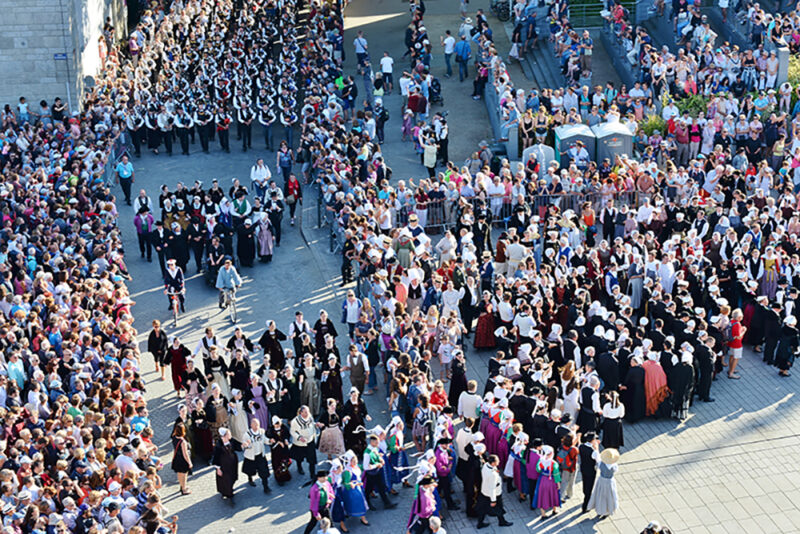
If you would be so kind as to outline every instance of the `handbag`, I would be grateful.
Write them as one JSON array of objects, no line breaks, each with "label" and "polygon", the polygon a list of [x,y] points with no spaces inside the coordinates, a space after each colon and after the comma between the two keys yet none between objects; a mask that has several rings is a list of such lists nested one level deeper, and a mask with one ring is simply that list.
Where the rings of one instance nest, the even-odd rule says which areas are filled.
[{"label": "handbag", "polygon": [[286,199],[287,203],[291,205],[296,203],[296,198],[294,194],[291,194],[286,197]]}]

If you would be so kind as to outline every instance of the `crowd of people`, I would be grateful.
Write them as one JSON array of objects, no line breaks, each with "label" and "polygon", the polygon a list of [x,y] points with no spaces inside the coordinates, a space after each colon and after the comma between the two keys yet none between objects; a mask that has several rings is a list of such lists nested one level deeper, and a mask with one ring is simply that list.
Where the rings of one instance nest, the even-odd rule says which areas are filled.
[{"label": "crowd of people", "polygon": [[0,335],[3,352],[0,376],[0,444],[3,533],[165,533],[178,531],[177,517],[171,516],[161,501],[162,465],[149,416],[131,297],[126,285],[129,278],[118,219],[118,199],[109,187],[109,153],[125,124],[117,81],[112,76],[88,96],[82,112],[71,112],[61,99],[34,107],[21,97],[16,111],[7,105],[2,113],[0,164],[0,201],[4,222],[0,245],[2,260]]},{"label": "crowd of people", "polygon": [[[285,332],[271,319],[257,342],[240,329],[223,341],[209,328],[194,348],[168,337],[156,320],[146,344],[163,379],[168,369],[181,404],[172,431],[172,468],[185,495],[196,461],[214,465],[218,492],[232,503],[239,471],[269,494],[271,475],[280,486],[307,469],[311,514],[305,533],[345,531],[348,517],[367,525],[375,497],[389,510],[402,489],[411,486],[408,532],[440,532],[443,520],[462,506],[482,529],[491,515],[507,527],[503,496],[514,493],[546,522],[574,497],[603,519],[619,508],[615,479],[626,426],[649,416],[685,420],[698,402],[713,402],[713,380],[746,378],[737,367],[748,345],[787,378],[799,345],[800,250],[797,218],[800,157],[792,86],[777,85],[773,41],[794,41],[792,15],[769,20],[761,33],[759,8],[752,8],[756,52],[715,48],[704,17],[691,6],[675,8],[676,30],[687,46],[676,54],[652,49],[647,33],[631,27],[621,6],[610,6],[608,18],[642,73],[635,86],[523,90],[514,87],[482,11],[441,39],[450,77],[453,58],[463,81],[474,69],[473,96],[480,98],[491,73],[506,125],[518,122],[524,146],[552,143],[559,124],[622,121],[635,133],[635,153],[612,161],[496,162],[485,145],[461,166],[450,161],[446,114],[429,112],[436,93],[423,2],[414,3],[405,43],[412,64],[395,82],[402,97],[402,133],[413,141],[428,177],[395,182],[380,150],[387,113],[382,98],[393,90],[393,59],[385,53],[375,74],[366,35],[359,32],[352,43],[365,93],[359,103],[357,79],[345,73],[341,5],[312,1],[301,40],[296,3],[191,0],[154,14],[148,11],[122,48],[108,46],[104,76],[86,99],[83,112],[70,114],[61,101],[32,110],[24,100],[2,113],[0,202],[6,221],[0,234],[3,356],[0,386],[2,519],[7,532],[176,532],[177,524],[160,502],[161,467],[148,416],[115,198],[108,186],[108,150],[124,130],[138,155],[142,145],[171,154],[175,140],[187,155],[196,134],[204,152],[215,137],[227,152],[234,123],[244,150],[251,148],[254,120],[271,150],[276,120],[284,127],[274,166],[285,182],[279,186],[261,159],[251,169],[251,183],[162,186],[157,207],[144,190],[132,199],[141,257],[151,262],[154,248],[166,288],[180,290],[190,261],[220,290],[242,283],[236,269],[270,261],[281,240],[281,222],[287,206],[291,225],[304,190],[293,169],[299,162],[303,182],[319,183],[327,223],[341,245],[344,299],[336,319],[322,309],[312,325],[299,311]],[[551,5],[551,36],[565,73],[574,80],[591,70],[592,38],[571,30],[563,2]],[[514,43],[524,51],[536,36],[527,2],[516,2]],[[484,385],[466,375],[468,349],[493,351]],[[693,93],[707,97],[706,111],[696,116],[678,109],[676,101]],[[362,396],[384,397],[389,418],[377,426]],[[665,129],[646,135],[639,124],[652,113],[662,117]],[[133,175],[126,159],[115,168],[130,189]]]}]

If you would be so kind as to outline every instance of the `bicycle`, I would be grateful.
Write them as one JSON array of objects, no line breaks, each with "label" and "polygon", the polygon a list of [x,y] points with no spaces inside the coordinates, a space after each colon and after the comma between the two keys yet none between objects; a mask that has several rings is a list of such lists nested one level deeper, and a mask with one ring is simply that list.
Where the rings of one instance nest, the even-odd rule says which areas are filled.
[{"label": "bicycle", "polygon": [[173,317],[173,327],[177,327],[178,319],[180,304],[179,293],[177,292],[171,291],[167,293],[169,297],[171,302],[171,306]]},{"label": "bicycle", "polygon": [[221,291],[223,291],[223,307],[227,307],[229,310],[231,319],[234,324],[236,323],[238,319],[236,307],[236,288],[226,288]]}]

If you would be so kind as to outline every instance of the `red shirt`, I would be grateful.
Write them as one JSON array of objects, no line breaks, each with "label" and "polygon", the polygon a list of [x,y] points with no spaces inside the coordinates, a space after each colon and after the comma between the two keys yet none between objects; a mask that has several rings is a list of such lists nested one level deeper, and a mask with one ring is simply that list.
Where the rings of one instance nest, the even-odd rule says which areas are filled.
[{"label": "red shirt", "polygon": [[742,327],[740,321],[732,321],[731,326],[731,337],[733,338],[729,343],[728,341],[728,346],[735,349],[742,348],[743,345],[742,340]]}]

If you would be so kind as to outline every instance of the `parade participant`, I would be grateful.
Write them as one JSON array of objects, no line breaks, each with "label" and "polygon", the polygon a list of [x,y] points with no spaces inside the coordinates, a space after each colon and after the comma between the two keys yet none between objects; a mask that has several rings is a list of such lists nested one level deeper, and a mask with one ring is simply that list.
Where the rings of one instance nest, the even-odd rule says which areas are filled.
[{"label": "parade participant", "polygon": [[384,474],[384,470],[385,460],[379,448],[379,443],[380,439],[376,433],[373,433],[368,436],[368,445],[363,456],[363,469],[365,476],[365,485],[364,492],[366,496],[366,501],[370,511],[375,509],[369,501],[371,494],[376,491],[379,494],[385,509],[391,509],[397,507],[396,503],[391,502],[387,494],[387,489]]},{"label": "parade participant", "polygon": [[267,462],[266,453],[267,438],[265,430],[260,425],[259,419],[251,417],[248,431],[246,432],[242,446],[244,459],[242,466],[242,472],[248,476],[248,482],[251,486],[255,486],[254,478],[257,474],[261,480],[264,493],[271,493],[268,481],[269,477],[269,467]]},{"label": "parade participant", "polygon": [[448,437],[442,437],[436,442],[435,457],[435,463],[439,494],[445,501],[449,510],[457,510],[461,508],[454,500],[452,496],[451,476],[451,472],[454,462],[450,452],[450,448],[452,443],[452,439]]},{"label": "parade participant", "polygon": [[618,467],[617,463],[620,455],[616,449],[605,449],[600,455],[600,461],[598,466],[599,476],[595,484],[588,507],[594,509],[598,515],[598,519],[604,519],[613,514],[619,507],[619,502],[615,477]]},{"label": "parade participant", "polygon": [[358,517],[363,525],[370,525],[366,518],[366,514],[369,507],[367,501],[363,487],[362,476],[362,470],[359,464],[358,458],[353,451],[348,450],[343,457],[344,469],[342,480],[344,487],[343,501],[346,515],[352,517]]},{"label": "parade participant", "polygon": [[310,509],[310,518],[303,534],[311,534],[318,522],[325,518],[330,519],[330,512],[335,496],[334,491],[328,479],[328,472],[324,470],[320,470],[315,473],[315,478],[316,482],[312,485],[309,491]]},{"label": "parade participant", "polygon": [[476,509],[478,514],[478,518],[477,529],[485,528],[490,525],[485,520],[486,516],[489,515],[497,517],[501,527],[509,527],[514,524],[505,519],[505,510],[503,506],[502,491],[502,478],[498,470],[500,459],[495,455],[489,455],[487,460],[481,470],[481,486]]},{"label": "parade participant", "polygon": [[168,341],[166,333],[161,328],[161,322],[154,319],[152,323],[153,329],[148,337],[147,350],[152,354],[154,359],[156,373],[160,372],[161,380],[165,380],[165,370],[167,364],[165,360],[168,349]]},{"label": "parade participant", "polygon": [[230,435],[230,431],[223,427],[219,429],[219,438],[215,446],[212,461],[211,463],[216,467],[216,480],[217,492],[220,493],[224,500],[228,500],[231,505],[234,505],[234,485],[238,477],[238,458],[233,448]]},{"label": "parade participant", "polygon": [[[307,406],[301,406],[298,411],[296,417],[292,419],[290,424],[291,444],[291,451],[292,457],[297,463],[297,469],[299,474],[304,475],[302,464],[304,460],[308,463],[310,473],[312,473],[317,463],[316,450],[316,428],[315,423],[311,417],[310,411]],[[313,482],[313,478],[309,483]]]},{"label": "parade participant", "polygon": [[542,449],[542,453],[536,465],[536,470],[539,475],[531,507],[540,510],[542,521],[553,515],[557,514],[561,505],[561,499],[559,491],[559,485],[561,481],[560,469],[558,463],[554,459],[554,449],[546,444]]},{"label": "parade participant", "polygon": [[345,445],[344,436],[342,430],[342,420],[337,411],[337,400],[329,398],[326,403],[326,410],[318,417],[317,426],[320,430],[320,435],[318,449],[320,453],[327,455],[328,459],[336,456],[340,456],[345,453]]},{"label": "parade participant", "polygon": [[166,310],[172,311],[172,295],[175,295],[179,299],[181,312],[185,312],[185,295],[184,272],[182,268],[177,265],[176,259],[171,258],[166,261],[166,271],[164,277],[164,294],[168,296],[169,305]]},{"label": "parade participant", "polygon": [[598,448],[598,440],[596,434],[591,431],[581,436],[581,444],[579,447],[580,468],[584,498],[582,505],[581,512],[586,513],[588,509],[590,500],[595,483],[597,468],[597,463],[600,459],[600,454]]},{"label": "parade participant", "polygon": [[421,479],[419,483],[418,491],[412,505],[410,517],[406,527],[406,532],[418,534],[424,533],[430,529],[430,522],[434,515],[436,508],[436,501],[433,493],[435,488],[435,482],[432,477],[428,476]]},{"label": "parade participant", "polygon": [[279,416],[273,415],[271,420],[271,424],[266,434],[270,447],[272,466],[276,481],[280,487],[291,479],[291,474],[289,468],[292,462],[290,445],[291,443],[291,437],[289,428],[283,423]]}]

